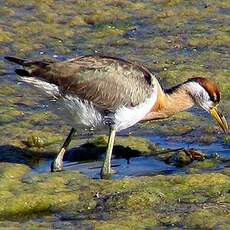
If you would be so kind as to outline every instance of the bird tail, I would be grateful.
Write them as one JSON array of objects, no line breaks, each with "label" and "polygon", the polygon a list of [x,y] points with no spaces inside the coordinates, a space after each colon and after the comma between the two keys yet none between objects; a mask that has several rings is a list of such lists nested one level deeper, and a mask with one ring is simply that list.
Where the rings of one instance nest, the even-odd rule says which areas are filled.
[{"label": "bird tail", "polygon": [[53,79],[53,75],[52,70],[50,74],[49,69],[49,68],[46,67],[50,65],[49,64],[56,62],[56,61],[45,57],[32,59],[28,60],[10,56],[6,56],[5,59],[9,61],[17,64],[21,66],[21,68],[15,69],[16,74],[20,76],[21,76],[21,80],[34,86],[37,88],[41,89],[50,95],[55,96],[58,92],[57,87],[53,86],[56,84],[57,86],[58,82],[54,80]]},{"label": "bird tail", "polygon": [[22,69],[16,69],[15,71],[17,75],[22,76],[29,76],[34,75],[34,73],[38,74],[38,72],[42,72],[42,69],[46,67],[48,65],[55,62],[56,61],[48,58],[39,58],[30,60],[22,59],[15,57],[9,56],[5,56],[4,58],[9,61],[20,65],[24,68]]},{"label": "bird tail", "polygon": [[20,65],[24,65],[25,61],[26,60],[15,57],[9,56],[5,56],[4,58],[9,61]]},{"label": "bird tail", "polygon": [[[20,65],[23,66],[25,65],[26,61],[25,59],[21,59],[16,57],[9,56],[5,56],[4,58],[9,61]],[[30,76],[30,73],[25,69],[15,69],[15,73],[20,76]]]}]

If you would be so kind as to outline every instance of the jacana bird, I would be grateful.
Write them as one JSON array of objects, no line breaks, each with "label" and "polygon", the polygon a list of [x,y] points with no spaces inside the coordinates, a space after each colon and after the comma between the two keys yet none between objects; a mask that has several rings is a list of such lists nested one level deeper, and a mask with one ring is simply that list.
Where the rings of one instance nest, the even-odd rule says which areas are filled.
[{"label": "jacana bird", "polygon": [[220,91],[215,83],[203,77],[194,77],[168,90],[163,90],[156,78],[146,67],[123,59],[113,57],[93,56],[82,56],[64,61],[60,61],[48,59],[43,59],[25,60],[14,57],[4,57],[9,61],[19,64],[24,68],[14,70],[22,80],[46,92],[52,101],[57,104],[62,111],[61,116],[68,121],[72,128],[60,151],[51,166],[51,171],[61,171],[63,168],[63,157],[72,137],[78,128],[82,126],[91,127],[95,129],[101,127],[109,127],[109,138],[105,157],[101,172],[101,178],[105,177],[111,174],[111,159],[114,141],[116,132],[128,128],[141,121],[147,121],[167,118],[181,111],[187,110],[194,105],[198,105],[210,113],[225,133],[228,129],[228,125],[225,118],[218,112],[217,107],[220,101]]}]

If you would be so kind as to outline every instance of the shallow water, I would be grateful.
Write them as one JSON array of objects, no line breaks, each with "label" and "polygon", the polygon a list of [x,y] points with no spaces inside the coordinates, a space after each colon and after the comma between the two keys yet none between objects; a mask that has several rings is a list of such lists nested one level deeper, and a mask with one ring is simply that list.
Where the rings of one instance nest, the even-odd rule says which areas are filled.
[{"label": "shallow water", "polygon": [[[176,167],[172,165],[168,165],[161,161],[157,160],[152,157],[136,157],[134,158],[130,158],[128,163],[126,159],[114,159],[112,163],[112,169],[115,171],[112,177],[114,179],[119,179],[127,177],[140,176],[152,175],[161,174],[171,174],[175,172],[180,172]],[[75,162],[65,162],[64,169],[66,171],[79,171],[84,174],[94,179],[100,179],[100,172],[102,165],[102,161],[94,161],[92,162],[83,163]],[[32,172],[28,174],[31,176],[50,171],[50,166],[51,160],[43,163],[39,166],[32,170]]]},{"label": "shallow water", "polygon": [[[182,167],[178,167],[172,163],[165,163],[164,161],[160,160],[153,156],[141,156],[137,157],[131,157],[127,159],[112,159],[112,169],[114,170],[114,174],[112,176],[113,179],[119,179],[127,177],[145,176],[156,175],[184,174],[189,173],[190,168],[194,166],[190,165]],[[206,172],[213,172],[217,171],[222,170],[226,167],[229,167],[230,156],[229,153],[230,153],[229,148],[220,143],[216,142],[209,145],[190,144],[183,142],[178,142],[173,138],[169,138],[158,136],[153,135],[149,136],[143,136],[151,141],[151,142],[164,147],[164,148],[173,150],[184,149],[198,149],[203,153],[207,155],[207,158],[217,157],[220,161],[215,167],[206,168],[201,171]],[[100,179],[100,172],[102,165],[102,160],[89,160],[87,161],[64,161],[64,171],[79,171],[84,174],[92,178],[96,179]],[[35,165],[31,171],[28,176],[38,175],[44,173],[50,172],[50,167],[52,160],[44,160],[39,164]],[[77,150],[73,153],[78,155]]]}]

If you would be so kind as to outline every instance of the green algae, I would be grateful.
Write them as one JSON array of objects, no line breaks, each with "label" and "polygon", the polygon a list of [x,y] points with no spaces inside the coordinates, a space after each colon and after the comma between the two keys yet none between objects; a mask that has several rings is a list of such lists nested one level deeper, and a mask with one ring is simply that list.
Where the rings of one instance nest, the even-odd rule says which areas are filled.
[{"label": "green algae", "polygon": [[55,120],[56,118],[56,116],[53,116],[55,115],[49,112],[48,113],[46,112],[38,112],[36,113],[31,114],[30,119],[27,121],[31,124],[36,126],[43,125],[45,126],[46,123],[50,122],[51,119]]},{"label": "green algae", "polygon": [[198,118],[187,112],[183,112],[185,113],[178,114],[175,116],[165,120],[163,120],[148,122],[141,124],[141,127],[147,129],[153,129],[153,131],[157,134],[171,136],[180,136],[191,132],[198,127],[200,122]]},{"label": "green algae", "polygon": [[87,24],[86,20],[83,20],[85,19],[79,16],[75,16],[70,22],[70,26],[79,26],[86,25]]},{"label": "green algae", "polygon": [[207,159],[203,161],[198,161],[193,163],[190,167],[188,171],[190,173],[194,173],[192,174],[197,173],[195,174],[203,172],[205,170],[211,170],[217,168],[218,166],[221,162],[219,159],[214,158],[212,159]]},{"label": "green algae", "polygon": [[[151,142],[143,138],[131,136],[126,137],[122,137],[116,136],[113,151],[113,156],[116,158],[124,158],[128,159],[132,157],[143,156],[155,155],[164,149],[157,145],[152,144]],[[107,147],[108,137],[104,135],[100,135],[92,139],[72,150],[70,154],[67,154],[67,159],[72,161],[99,160],[105,152]]]},{"label": "green algae", "polygon": [[8,123],[11,122],[15,121],[15,120],[20,118],[20,117],[24,114],[16,109],[17,108],[11,107],[6,107],[4,108],[0,108],[0,124]]},{"label": "green algae", "polygon": [[205,209],[201,209],[196,211],[188,216],[186,222],[187,220],[187,224],[193,228],[200,229],[211,229],[215,228],[228,229],[229,227],[229,219],[230,215],[228,211],[226,210],[219,210],[218,207],[212,207],[214,208]]},{"label": "green algae", "polygon": [[191,159],[189,155],[187,155],[185,151],[178,151],[175,156],[176,158],[175,160],[178,166],[183,166],[189,164],[194,160],[192,159]]},{"label": "green algae", "polygon": [[157,157],[157,159],[161,160],[168,164],[173,164],[178,167],[184,167],[188,165],[190,165],[191,169],[190,167],[189,172],[196,171],[196,166],[193,166],[199,163],[197,162],[206,162],[207,158],[216,159],[215,156],[211,157],[209,157],[205,154],[199,151],[197,151],[193,149],[181,149],[173,150],[169,149],[164,151],[159,151],[159,152],[156,157]]},{"label": "green algae", "polygon": [[32,147],[39,148],[46,147],[44,146],[48,145],[45,141],[45,140],[40,138],[40,137],[32,135],[33,136],[29,136],[25,142],[24,140],[24,143],[27,147],[31,148]]},{"label": "green algae", "polygon": [[12,41],[12,37],[11,33],[5,31],[1,29],[0,30],[0,43],[7,43]]},{"label": "green algae", "polygon": [[[221,224],[228,226],[227,216],[229,218],[229,213],[226,208],[228,204],[230,197],[228,193],[230,185],[229,182],[229,176],[218,173],[206,174],[197,174],[185,176],[157,176],[137,178],[133,178],[111,181],[102,180],[96,181],[85,177],[77,172],[69,172],[49,174],[42,174],[38,176],[32,176],[28,175],[29,169],[26,165],[0,163],[1,175],[1,184],[0,189],[1,193],[0,222],[1,227],[8,224],[7,220],[13,219],[18,221],[19,227],[26,223],[30,226],[36,225],[35,217],[44,218],[43,222],[49,225],[49,221],[58,221],[57,216],[52,218],[48,218],[50,215],[59,213],[58,216],[68,221],[75,220],[79,223],[93,225],[97,229],[108,229],[110,226],[116,228],[116,224],[119,220],[119,228],[133,229],[135,225],[139,229],[150,227],[171,226],[176,225],[185,226],[198,226],[196,227],[214,226]],[[200,218],[202,215],[210,217],[209,223]],[[204,201],[206,209],[201,209],[200,206]],[[101,219],[103,215],[107,219]],[[187,211],[184,213],[185,207]],[[218,207],[218,210],[213,207]]]},{"label": "green algae", "polygon": [[16,178],[20,178],[30,171],[30,168],[27,166],[21,164],[17,164],[3,163],[1,162],[0,172],[0,176],[3,178],[12,178],[10,179]]},{"label": "green algae", "polygon": [[230,137],[228,136],[224,138],[224,142],[226,145],[230,145]]}]

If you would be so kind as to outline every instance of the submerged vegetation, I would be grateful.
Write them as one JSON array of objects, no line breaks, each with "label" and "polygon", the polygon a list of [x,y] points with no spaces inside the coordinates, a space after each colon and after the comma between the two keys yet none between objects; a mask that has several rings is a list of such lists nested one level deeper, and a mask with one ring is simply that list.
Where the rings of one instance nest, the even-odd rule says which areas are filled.
[{"label": "submerged vegetation", "polygon": [[102,180],[98,181],[87,178],[77,172],[68,172],[49,174],[44,174],[37,176],[30,176],[27,174],[30,169],[25,165],[2,163],[0,165],[1,176],[0,195],[1,193],[0,220],[0,227],[17,228],[31,228],[29,229],[46,228],[73,229],[74,227],[80,229],[135,229],[158,228],[162,227],[169,228],[175,228],[183,226],[194,229],[227,229],[229,226],[229,204],[230,200],[229,191],[229,171],[227,170],[222,173],[197,174],[186,176],[153,176],[149,177],[133,178],[111,181]]},{"label": "submerged vegetation", "polygon": [[[0,162],[0,228],[21,229],[55,228],[60,229],[162,229],[187,227],[193,229],[228,229],[230,216],[230,185],[229,156],[223,156],[217,152],[212,155],[198,151],[181,149],[177,151],[172,151],[144,139],[131,136],[117,138],[114,152],[115,158],[127,158],[135,156],[152,156],[158,160],[179,168],[183,166],[183,172],[188,175],[162,175],[120,179],[111,181],[89,179],[78,172],[66,172],[51,174],[34,175],[31,169],[39,165],[42,159],[52,158],[58,151],[70,127],[48,110],[44,95],[17,81],[11,67],[0,56]],[[82,0],[60,1],[49,0],[43,1],[29,0],[23,1],[9,0],[0,2],[0,55],[16,55],[23,58],[44,55],[52,56],[61,60],[77,55],[100,54],[116,56],[140,62],[150,68],[165,88],[184,81],[192,76],[205,76],[216,81],[222,92],[222,107],[227,115],[230,111],[230,57],[229,14],[230,2],[226,0],[221,1],[151,0],[144,1],[116,0],[88,1]],[[228,151],[230,142],[229,137],[220,133],[218,128],[208,116],[199,113],[195,110],[184,112],[164,121],[141,124],[142,131],[130,131],[135,135],[151,137],[152,133],[173,139],[177,142],[194,143],[201,146],[217,143]],[[72,142],[70,147],[83,144],[70,154],[71,159],[84,161],[100,159],[105,148],[107,138],[102,135],[84,143],[90,135],[86,131],[78,134],[82,139]]]}]

